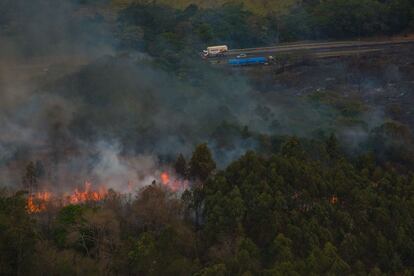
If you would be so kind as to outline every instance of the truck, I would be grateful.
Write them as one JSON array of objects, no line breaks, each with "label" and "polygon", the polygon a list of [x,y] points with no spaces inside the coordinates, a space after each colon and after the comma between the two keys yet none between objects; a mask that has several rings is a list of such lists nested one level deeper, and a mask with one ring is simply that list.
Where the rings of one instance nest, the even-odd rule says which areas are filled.
[{"label": "truck", "polygon": [[248,58],[245,58],[229,59],[228,62],[229,65],[238,66],[252,65],[259,64],[266,64],[268,63],[268,59],[265,57],[252,57]]},{"label": "truck", "polygon": [[204,57],[210,57],[223,56],[229,49],[227,45],[222,45],[218,46],[211,46],[206,48],[208,49],[204,50],[203,49],[203,53]]}]

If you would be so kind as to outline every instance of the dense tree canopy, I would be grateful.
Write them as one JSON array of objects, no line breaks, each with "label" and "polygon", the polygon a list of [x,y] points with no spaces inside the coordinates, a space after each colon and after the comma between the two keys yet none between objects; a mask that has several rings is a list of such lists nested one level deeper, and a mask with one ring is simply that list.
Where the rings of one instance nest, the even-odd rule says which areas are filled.
[{"label": "dense tree canopy", "polygon": [[183,51],[213,44],[227,44],[234,48],[257,46],[262,46],[280,41],[288,41],[306,39],[335,38],[345,38],[366,36],[382,34],[397,34],[412,28],[414,5],[408,0],[383,1],[373,0],[330,0],[326,1],[304,1],[300,4],[292,6],[287,12],[280,14],[271,13],[259,15],[253,13],[240,4],[225,4],[220,7],[207,9],[199,7],[193,4],[182,10],[177,10],[168,5],[146,4],[134,4],[122,11],[119,17],[121,36],[126,46],[143,47],[151,53],[160,55],[167,48],[174,51]]},{"label": "dense tree canopy", "polygon": [[[0,270],[7,274],[66,272],[155,275],[285,275],[326,274],[333,275],[378,273],[407,274],[413,273],[414,247],[414,176],[411,165],[391,162],[383,163],[384,158],[367,153],[355,159],[347,157],[333,134],[324,142],[311,142],[321,151],[314,156],[315,150],[309,151],[305,145],[310,142],[292,137],[280,143],[281,147],[269,156],[250,151],[223,170],[214,171],[215,165],[205,144],[197,146],[189,163],[190,175],[182,177],[199,177],[182,195],[176,194],[155,183],[138,192],[136,199],[125,201],[115,193],[99,205],[70,205],[55,211],[51,209],[37,215],[28,215],[25,210],[24,194],[10,195],[4,191],[0,198],[0,247],[2,251]],[[185,164],[185,158],[181,155],[179,164]],[[48,254],[54,255],[52,260]]]}]

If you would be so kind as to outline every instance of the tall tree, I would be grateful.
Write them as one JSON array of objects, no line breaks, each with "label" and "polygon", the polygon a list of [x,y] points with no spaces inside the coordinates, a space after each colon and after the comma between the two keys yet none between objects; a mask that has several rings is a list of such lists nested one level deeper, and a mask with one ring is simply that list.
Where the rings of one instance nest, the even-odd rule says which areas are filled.
[{"label": "tall tree", "polygon": [[339,158],[340,154],[339,144],[335,134],[332,133],[326,142],[326,148],[328,155],[331,159],[335,159]]},{"label": "tall tree", "polygon": [[23,178],[23,182],[24,188],[28,190],[30,194],[37,188],[37,176],[35,164],[32,161],[26,166],[25,171]]},{"label": "tall tree", "polygon": [[205,182],[212,173],[216,168],[216,165],[212,157],[212,155],[206,143],[197,146],[193,154],[189,164],[189,169],[190,177],[195,180],[199,180]]},{"label": "tall tree", "polygon": [[180,176],[180,177],[185,178],[188,176],[188,170],[187,163],[183,155],[181,154],[180,154],[177,159],[174,165],[175,172]]},{"label": "tall tree", "polygon": [[281,148],[281,152],[284,157],[292,157],[300,159],[303,158],[305,153],[300,142],[298,138],[294,137],[291,137],[283,144]]}]

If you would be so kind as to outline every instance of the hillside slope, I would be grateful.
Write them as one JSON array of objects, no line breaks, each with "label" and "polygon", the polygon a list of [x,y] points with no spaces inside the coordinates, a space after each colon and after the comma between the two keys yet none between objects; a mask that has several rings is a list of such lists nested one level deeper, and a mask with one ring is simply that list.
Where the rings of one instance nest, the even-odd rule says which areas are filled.
[{"label": "hillside slope", "polygon": [[[206,8],[211,8],[215,7],[220,6],[227,3],[241,3],[250,11],[257,14],[265,14],[270,12],[283,13],[291,7],[302,1],[299,0],[211,0],[207,1],[203,0],[158,0],[157,3],[169,5],[176,8],[184,8],[192,4],[195,4],[201,7]],[[116,7],[124,7],[132,3],[137,2],[137,3],[150,2],[147,0],[112,0],[112,4]]]}]

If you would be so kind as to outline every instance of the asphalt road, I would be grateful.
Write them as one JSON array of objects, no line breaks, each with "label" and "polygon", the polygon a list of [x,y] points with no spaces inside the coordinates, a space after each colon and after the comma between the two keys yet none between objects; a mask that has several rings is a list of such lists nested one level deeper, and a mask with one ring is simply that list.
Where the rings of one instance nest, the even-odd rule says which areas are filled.
[{"label": "asphalt road", "polygon": [[395,39],[374,41],[347,41],[325,42],[312,42],[292,43],[282,44],[272,47],[251,48],[241,49],[231,49],[222,57],[215,57],[209,58],[207,59],[213,62],[222,61],[224,59],[234,58],[241,53],[246,54],[247,57],[253,57],[264,56],[264,57],[290,54],[307,55],[321,58],[333,56],[349,55],[361,53],[361,54],[381,51],[393,48],[396,48],[408,45],[414,45],[414,38]]}]

